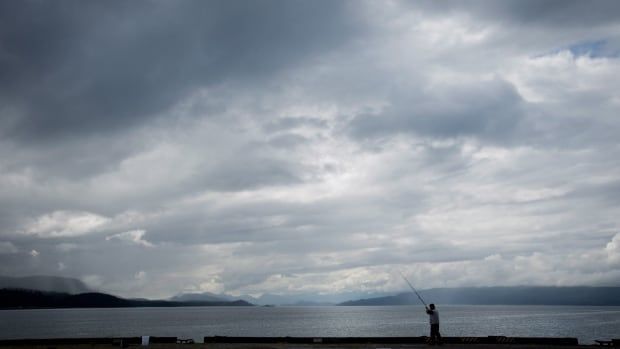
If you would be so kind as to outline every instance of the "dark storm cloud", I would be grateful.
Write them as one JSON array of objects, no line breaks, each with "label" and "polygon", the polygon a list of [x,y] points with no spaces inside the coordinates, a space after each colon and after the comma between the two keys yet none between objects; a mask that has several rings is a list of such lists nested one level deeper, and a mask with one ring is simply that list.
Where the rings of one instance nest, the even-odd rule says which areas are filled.
[{"label": "dark storm cloud", "polygon": [[3,82],[0,91],[0,99],[11,115],[4,113],[3,134],[30,142],[111,131],[129,127],[153,117],[170,107],[193,88],[233,79],[253,80],[264,78],[309,59],[315,54],[343,44],[355,34],[357,29],[353,14],[343,15],[348,6],[347,2],[258,1],[249,3],[238,1],[189,1],[174,3],[147,1],[135,2],[105,1],[61,1],[52,3],[33,1],[3,1],[0,10],[0,78]]}]

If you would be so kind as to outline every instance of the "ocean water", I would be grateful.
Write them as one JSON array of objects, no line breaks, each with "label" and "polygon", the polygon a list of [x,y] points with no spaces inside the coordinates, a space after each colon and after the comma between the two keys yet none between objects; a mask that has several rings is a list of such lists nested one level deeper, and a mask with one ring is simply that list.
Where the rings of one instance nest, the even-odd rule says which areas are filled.
[{"label": "ocean water", "polygon": [[[428,317],[421,306],[391,306],[355,307],[328,306],[324,307],[196,307],[162,308],[68,309],[0,310],[0,339],[69,337],[170,336],[189,338],[202,342],[203,336],[294,336],[317,337],[342,336],[415,336],[428,335]],[[486,336],[490,335],[521,336],[577,337],[582,344],[590,344],[596,339],[620,338],[620,307],[560,306],[494,306],[447,305],[439,306],[442,336]]]}]

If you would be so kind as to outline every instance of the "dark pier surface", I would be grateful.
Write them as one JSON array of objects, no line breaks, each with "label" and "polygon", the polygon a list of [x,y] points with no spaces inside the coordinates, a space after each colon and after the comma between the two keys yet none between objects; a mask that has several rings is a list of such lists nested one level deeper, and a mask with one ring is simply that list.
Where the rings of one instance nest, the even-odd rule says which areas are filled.
[{"label": "dark pier surface", "polygon": [[[60,349],[82,349],[137,348],[166,349],[170,348],[181,349],[407,349],[426,348],[430,347],[425,336],[417,337],[236,337],[214,336],[204,338],[204,343],[193,343],[193,340],[174,337],[149,337],[149,346],[142,346],[142,337],[106,338],[65,338],[0,340],[0,348],[5,349],[13,348]],[[579,344],[577,338],[521,337],[489,336],[485,337],[444,337],[442,348],[465,348],[469,349],[486,348],[500,348],[504,349],[521,348],[567,348],[586,347]],[[620,340],[616,339],[605,343],[612,347],[620,347]]]}]

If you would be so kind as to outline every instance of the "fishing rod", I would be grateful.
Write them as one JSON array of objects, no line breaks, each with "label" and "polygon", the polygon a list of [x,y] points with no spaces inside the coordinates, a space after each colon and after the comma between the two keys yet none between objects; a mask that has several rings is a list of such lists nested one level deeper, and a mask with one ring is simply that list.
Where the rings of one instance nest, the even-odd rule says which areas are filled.
[{"label": "fishing rod", "polygon": [[427,307],[426,303],[424,301],[417,291],[416,290],[404,275],[401,271],[400,273],[402,277],[407,283],[409,286],[413,291],[425,307]]}]

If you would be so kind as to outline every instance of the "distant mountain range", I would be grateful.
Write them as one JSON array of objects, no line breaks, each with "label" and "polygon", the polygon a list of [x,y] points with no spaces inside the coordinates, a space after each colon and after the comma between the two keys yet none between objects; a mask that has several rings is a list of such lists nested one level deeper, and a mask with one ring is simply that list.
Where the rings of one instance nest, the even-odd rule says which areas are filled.
[{"label": "distant mountain range", "polygon": [[73,294],[86,293],[94,291],[88,287],[81,281],[76,279],[70,278],[51,276],[39,276],[17,277],[12,277],[0,276],[0,289],[4,288],[23,289],[29,289],[50,292],[56,292]]},{"label": "distant mountain range", "polygon": [[207,292],[202,293],[183,293],[170,298],[170,301],[188,302],[197,301],[230,301],[234,298],[226,295],[218,295]]},{"label": "distant mountain range", "polygon": [[[493,287],[459,288],[438,288],[419,291],[420,295],[427,303],[448,304],[500,305],[620,305],[620,287],[564,287],[525,286],[521,287]],[[340,303],[339,305],[348,306],[401,305],[411,305],[420,304],[419,300],[411,291],[391,296],[353,300]]]},{"label": "distant mountain range", "polygon": [[286,295],[268,294],[264,294],[258,297],[254,297],[249,295],[243,295],[235,297],[224,294],[216,294],[208,292],[202,293],[183,293],[169,299],[175,301],[207,301],[226,300],[241,299],[253,304],[266,305],[283,305],[306,306],[317,306],[334,305],[352,299],[364,297],[376,297],[392,295],[392,293],[349,292],[334,294],[322,294],[324,295],[310,293]]},{"label": "distant mountain range", "polygon": [[[537,305],[620,305],[620,287],[558,287],[536,286],[520,286],[518,287],[477,287],[461,288],[438,288],[419,291],[424,300],[441,304],[481,304],[524,305],[528,304]],[[367,297],[357,299],[353,298],[364,294],[351,292],[339,294],[319,296],[310,294],[298,295],[278,295],[266,294],[259,297],[245,296],[236,297],[236,299],[242,299],[254,304],[292,305],[301,306],[338,305],[411,305],[420,304],[418,299],[411,291],[398,294],[372,294]],[[170,299],[176,301],[219,301],[232,300],[233,298],[227,295],[220,295],[206,292],[200,293],[181,294]]]},{"label": "distant mountain range", "polygon": [[[307,306],[334,305],[409,305],[420,304],[417,298],[411,291],[397,294],[389,293],[348,292],[338,294],[318,295],[314,293],[286,295],[265,294],[258,297],[246,295],[235,297],[226,294],[202,293],[183,293],[166,300],[126,299],[93,291],[78,279],[50,276],[0,277],[0,289],[16,289],[41,291],[19,295],[13,292],[10,299],[1,303],[0,307],[65,307],[98,305],[99,306],[182,306],[205,305],[284,305]],[[439,288],[418,291],[427,303],[450,304],[461,304],[544,305],[620,305],[620,287],[567,287],[522,286],[518,287],[485,287]]]},{"label": "distant mountain range", "polygon": [[253,305],[243,300],[229,301],[222,301],[202,302],[198,301],[188,302],[180,302],[161,300],[129,299],[125,299],[107,294],[94,292],[78,294],[73,294],[20,289],[0,289],[0,309],[44,308],[108,308],[131,307],[169,307],[192,306],[251,306]]}]

